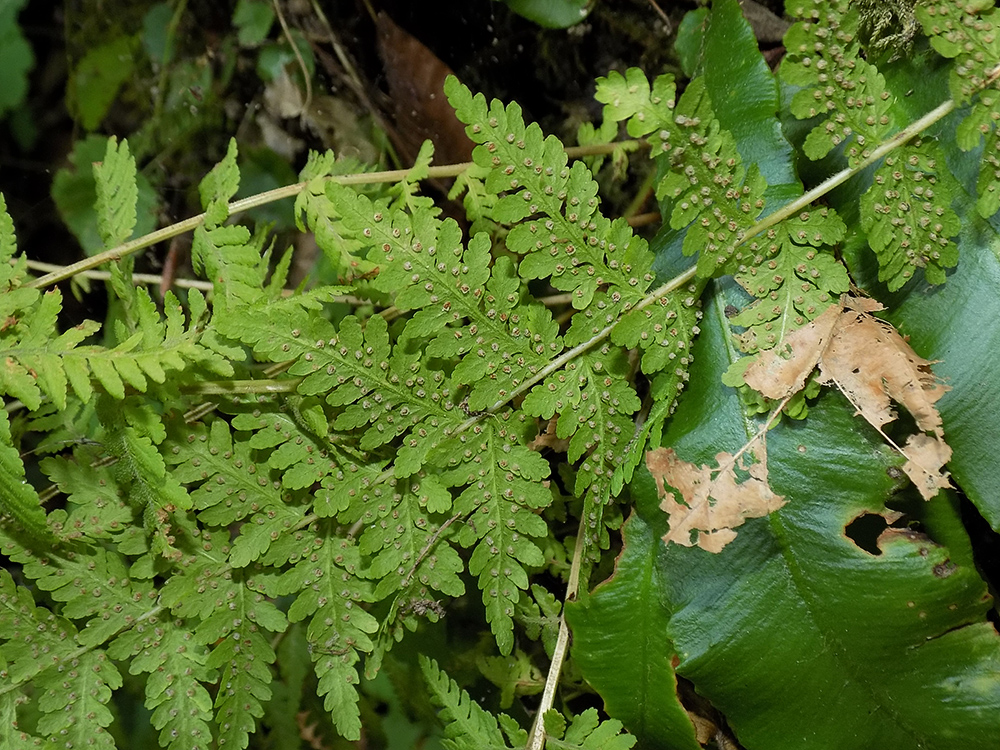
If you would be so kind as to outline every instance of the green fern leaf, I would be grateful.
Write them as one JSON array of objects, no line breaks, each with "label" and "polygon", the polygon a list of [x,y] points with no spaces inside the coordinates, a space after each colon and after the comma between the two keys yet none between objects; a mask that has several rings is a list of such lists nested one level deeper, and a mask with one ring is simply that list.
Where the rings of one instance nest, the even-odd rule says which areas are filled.
[{"label": "green fern leaf", "polygon": [[0,512],[13,520],[17,527],[24,530],[28,535],[36,540],[51,543],[55,537],[47,526],[46,515],[37,492],[26,480],[24,465],[17,449],[13,445],[8,418],[5,409],[0,416]]},{"label": "green fern leaf", "polygon": [[550,710],[544,717],[546,731],[549,735],[546,740],[546,746],[563,750],[627,750],[635,745],[637,738],[628,734],[622,734],[623,724],[614,718],[601,722],[596,709],[590,708],[573,718],[571,723],[567,729],[563,716],[554,710]]},{"label": "green fern leaf", "polygon": [[206,660],[206,667],[219,669],[220,689],[215,701],[219,748],[246,748],[256,724],[255,719],[263,716],[263,704],[270,699],[271,665],[277,657],[263,631],[283,632],[287,625],[286,617],[259,593],[252,590],[240,581],[233,581],[231,585],[215,590],[218,611],[202,620],[194,634],[200,643],[217,643]]},{"label": "green fern leaf", "polygon": [[879,260],[879,279],[887,282],[890,292],[899,289],[912,277],[914,267],[923,267],[928,282],[937,284],[945,282],[945,269],[956,266],[958,259],[958,248],[950,238],[958,234],[960,227],[958,216],[949,207],[954,192],[953,179],[947,167],[940,169],[938,165],[944,165],[943,155],[929,143],[923,149],[918,141],[912,146],[905,146],[887,157],[874,175],[874,185],[861,199],[861,220],[871,246]]},{"label": "green fern leaf", "polygon": [[182,463],[171,473],[176,480],[189,485],[200,483],[191,493],[192,506],[199,510],[199,522],[216,527],[227,527],[236,522],[246,520],[233,542],[228,562],[235,567],[244,567],[265,553],[273,540],[299,523],[305,515],[304,508],[285,501],[279,489],[267,476],[266,466],[258,466],[252,455],[250,441],[233,440],[225,421],[213,420],[209,436],[197,429],[186,442],[176,446],[171,461]]},{"label": "green fern leaf", "polygon": [[158,416],[147,406],[136,407],[129,403],[121,405],[103,396],[98,400],[97,412],[104,429],[103,443],[108,453],[118,459],[113,468],[117,483],[127,494],[130,504],[142,513],[143,523],[152,540],[154,553],[175,559],[181,554],[173,545],[169,519],[175,511],[189,509],[192,505],[191,498],[174,475],[168,472],[162,455],[156,446],[164,440],[166,433]]},{"label": "green fern leaf", "polygon": [[510,262],[497,263],[491,279],[489,270],[490,240],[485,234],[476,235],[463,252],[460,227],[452,220],[440,221],[431,211],[420,211],[412,216],[388,209],[386,203],[376,203],[341,186],[330,185],[329,192],[344,209],[344,222],[371,247],[368,259],[382,267],[375,286],[385,292],[396,292],[395,305],[404,310],[419,310],[407,324],[403,339],[431,338],[427,352],[436,357],[464,356],[454,377],[470,385],[469,407],[477,411],[503,402],[515,388],[544,367],[560,348],[552,316],[540,305],[522,305]]},{"label": "green fern leaf", "polygon": [[122,679],[117,669],[104,653],[90,651],[74,659],[70,669],[43,671],[36,680],[36,687],[41,693],[37,703],[43,714],[38,721],[38,732],[51,738],[58,738],[59,743],[65,748],[101,748],[115,750],[114,740],[106,729],[113,722],[113,715],[107,706],[113,691],[121,687]]},{"label": "green fern leaf", "polygon": [[[537,124],[525,126],[519,107],[513,103],[504,108],[499,101],[488,105],[482,95],[474,96],[453,77],[446,82],[445,90],[460,120],[467,124],[466,133],[478,145],[472,154],[477,165],[491,170],[486,182],[487,190],[503,194],[492,212],[496,221],[514,225],[506,239],[507,248],[525,256],[517,269],[523,279],[548,278],[555,288],[571,292],[575,309],[589,307],[599,287],[605,287],[609,296],[623,298],[623,309],[640,298],[654,278],[651,272],[652,257],[642,241],[635,238],[623,220],[614,225],[598,211],[597,185],[586,165],[579,161],[567,168],[567,157],[561,143],[553,137],[544,138]],[[541,218],[523,221],[540,214]]]},{"label": "green fern leaf", "polygon": [[221,565],[205,534],[202,548],[185,572],[171,577],[161,592],[161,600],[177,617],[199,621],[194,630],[194,641],[199,644],[212,646],[205,662],[207,669],[218,670],[220,687],[214,703],[219,747],[244,749],[259,717],[263,715],[263,703],[270,698],[271,666],[275,656],[265,632],[282,633],[287,626],[286,617],[261,591],[258,583],[250,576]]},{"label": "green fern leaf", "polygon": [[130,578],[128,561],[117,551],[100,546],[75,545],[51,554],[34,553],[14,548],[3,550],[9,557],[22,565],[25,576],[33,580],[39,589],[49,592],[54,601],[62,602],[61,613],[66,618],[87,624],[77,638],[84,646],[95,646],[103,643],[124,627],[137,621],[148,613],[149,603],[155,596],[151,583]]},{"label": "green fern leaf", "polygon": [[360,738],[361,727],[357,688],[358,678],[356,667],[360,652],[370,652],[374,646],[369,636],[379,628],[377,622],[360,604],[372,599],[369,584],[359,577],[360,561],[357,549],[348,540],[332,539],[315,536],[310,540],[307,555],[284,576],[276,592],[296,593],[297,597],[289,609],[288,616],[292,623],[309,618],[308,637],[319,683],[318,691],[339,733],[349,741]]},{"label": "green fern leaf", "polygon": [[109,657],[128,662],[130,674],[149,673],[145,688],[145,705],[152,712],[151,723],[160,733],[160,746],[169,750],[208,750],[211,746],[212,699],[203,683],[215,682],[219,676],[206,666],[208,652],[205,646],[197,643],[194,635],[181,621],[168,617],[154,616],[140,622],[114,640],[108,650]]},{"label": "green fern leaf", "polygon": [[236,160],[238,153],[236,138],[231,138],[228,145],[226,155],[203,179],[199,185],[199,193],[202,205],[205,210],[205,225],[212,228],[221,226],[229,217],[228,202],[236,193],[239,189],[240,175]]},{"label": "green fern leaf", "polygon": [[313,508],[320,517],[330,517],[348,510],[353,500],[383,472],[386,461],[368,458],[350,448],[347,436],[332,432],[327,415],[317,397],[290,396],[280,399],[271,399],[261,396],[252,404],[225,407],[228,412],[235,415],[232,420],[233,429],[252,432],[248,442],[250,448],[267,452],[267,465],[279,472],[282,487],[291,490],[311,488]]},{"label": "green fern leaf", "polygon": [[338,206],[328,193],[329,177],[339,173],[338,164],[332,151],[321,153],[311,151],[306,164],[299,176],[301,182],[307,183],[306,188],[296,197],[295,206],[296,223],[300,231],[312,230],[318,245],[332,265],[336,273],[347,278],[366,275],[374,270],[377,266],[359,256],[363,245],[349,230],[345,231]]},{"label": "green fern leaf", "polygon": [[699,78],[690,83],[674,108],[672,79],[663,75],[655,81],[651,90],[642,72],[634,69],[627,72],[627,79],[617,74],[598,81],[597,99],[606,103],[604,118],[629,118],[630,132],[645,134],[656,131],[651,156],[664,164],[665,173],[657,188],[657,197],[671,201],[670,226],[677,230],[687,229],[682,249],[686,255],[698,254],[698,275],[705,278],[732,273],[743,260],[737,249],[763,210],[766,185],[755,166],[744,169],[733,135],[719,126],[703,80]]},{"label": "green fern leaf", "polygon": [[136,222],[136,208],[138,197],[135,160],[129,152],[127,141],[122,141],[119,145],[115,137],[111,137],[108,141],[103,162],[95,163],[93,168],[97,195],[96,207],[98,232],[106,248],[115,247],[125,242],[132,235]]},{"label": "green fern leaf", "polygon": [[420,666],[431,693],[432,700],[439,708],[439,718],[445,729],[444,745],[454,750],[508,750],[508,746],[501,733],[495,717],[485,711],[463,690],[440,669],[435,661],[423,655],[419,655]]},{"label": "green fern leaf", "polygon": [[466,589],[458,575],[465,569],[463,563],[445,535],[440,532],[441,522],[433,519],[452,508],[451,493],[432,476],[416,476],[397,481],[390,500],[383,499],[370,521],[367,513],[364,519],[365,529],[358,542],[358,550],[363,557],[372,560],[364,574],[377,582],[373,597],[379,601],[399,590],[412,597],[426,598],[432,589],[454,598],[463,595]]},{"label": "green fern leaf", "polygon": [[1000,14],[992,2],[972,2],[963,4],[946,1],[918,3],[915,14],[933,48],[941,55],[955,60],[951,70],[949,85],[953,99],[960,104],[969,104],[968,112],[956,130],[956,142],[961,149],[968,151],[977,147],[985,139],[982,159],[987,165],[980,169],[977,186],[977,210],[984,219],[992,216],[1000,207],[1000,134],[996,126],[1000,103],[1000,95],[995,81],[984,90],[985,83],[995,78],[995,66],[1000,57],[1000,41],[996,32],[1000,25]]},{"label": "green fern leaf", "polygon": [[442,443],[431,458],[434,463],[450,466],[439,477],[448,486],[467,486],[455,501],[454,512],[468,519],[456,535],[458,543],[467,547],[475,546],[469,565],[470,572],[478,577],[487,616],[501,653],[509,654],[513,646],[513,617],[520,594],[528,585],[527,567],[541,566],[544,561],[541,551],[531,539],[546,536],[546,523],[535,513],[551,503],[551,493],[540,483],[549,475],[549,466],[538,454],[524,447],[524,416],[507,414],[476,425],[469,431]]},{"label": "green fern leaf", "polygon": [[807,137],[803,149],[810,159],[820,159],[836,147],[848,141],[845,152],[850,165],[856,165],[892,133],[891,115],[893,99],[880,72],[860,55],[858,11],[850,9],[847,0],[819,3],[814,0],[808,3],[788,2],[789,14],[805,18],[791,27],[785,40],[788,53],[781,63],[781,76],[784,81],[802,88],[794,94],[790,107],[792,114],[801,119],[821,117],[826,119],[814,127]]},{"label": "green fern leaf", "polygon": [[63,532],[70,540],[82,535],[92,540],[110,539],[133,523],[135,515],[124,499],[125,493],[120,491],[109,467],[94,464],[88,452],[78,451],[74,460],[61,457],[47,457],[39,463],[40,469],[59,489],[67,498],[66,504],[67,516],[63,524]]},{"label": "green fern leaf", "polygon": [[651,86],[644,73],[639,68],[629,68],[624,75],[614,70],[605,78],[598,78],[595,98],[606,105],[604,111],[604,121],[622,122],[627,120],[627,132],[634,138],[644,137],[658,130],[668,129],[658,134],[660,144],[653,151],[667,152],[670,148],[668,140],[673,124],[670,112],[675,106],[676,87],[672,75],[659,75]]},{"label": "green fern leaf", "polygon": [[849,289],[849,279],[845,268],[823,246],[841,241],[847,232],[844,222],[831,209],[821,208],[791,217],[761,236],[752,238],[745,248],[753,261],[738,271],[734,278],[758,300],[729,320],[732,325],[745,327],[746,331],[740,335],[740,347],[749,353],[772,348],[789,332],[814,319]]},{"label": "green fern leaf", "polygon": [[486,190],[485,179],[488,175],[489,171],[473,163],[469,168],[458,176],[448,194],[449,200],[455,201],[461,196],[466,217],[471,223],[469,230],[470,235],[474,236],[482,232],[495,236],[497,225],[493,217],[493,210],[498,199],[496,195]]},{"label": "green fern leaf", "polygon": [[9,572],[5,568],[0,570],[0,654],[5,662],[6,687],[12,689],[17,685],[22,685],[41,671],[64,663],[77,649],[76,630],[72,623],[43,607],[36,607],[30,592],[27,588],[15,584]]}]

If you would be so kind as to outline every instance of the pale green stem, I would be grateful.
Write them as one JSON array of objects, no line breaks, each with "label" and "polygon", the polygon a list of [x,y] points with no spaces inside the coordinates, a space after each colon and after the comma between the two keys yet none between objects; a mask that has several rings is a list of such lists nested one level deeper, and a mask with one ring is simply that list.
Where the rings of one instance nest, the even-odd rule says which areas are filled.
[{"label": "pale green stem", "polygon": [[[138,238],[106,251],[64,267],[58,272],[54,272],[26,283],[25,287],[38,288],[50,286],[107,262],[117,261],[140,250],[193,230],[203,223],[205,217],[203,213]],[[280,200],[296,196],[307,188],[309,182],[301,182],[248,197],[229,204],[228,209],[230,216]],[[344,185],[353,185],[400,182],[406,178],[411,170],[393,170],[329,177],[331,181]],[[639,141],[627,141],[608,144],[596,144],[565,149],[570,158],[610,153],[617,147]],[[470,167],[471,162],[428,168],[427,179],[453,177],[459,175]]]},{"label": "pale green stem", "polygon": [[[555,693],[569,644],[569,630],[565,620],[564,610],[559,616],[559,629],[542,696],[539,704],[526,750],[542,750],[545,744],[544,715],[554,704]],[[564,602],[563,611],[565,607],[565,603],[576,599],[579,589],[581,563],[586,533],[585,524],[585,515],[581,515]]]}]

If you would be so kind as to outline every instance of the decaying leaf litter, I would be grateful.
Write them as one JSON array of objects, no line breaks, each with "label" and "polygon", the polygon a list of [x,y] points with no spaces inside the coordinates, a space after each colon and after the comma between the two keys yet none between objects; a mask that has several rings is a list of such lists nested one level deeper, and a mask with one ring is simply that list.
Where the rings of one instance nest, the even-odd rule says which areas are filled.
[{"label": "decaying leaf litter", "polygon": [[[785,336],[779,345],[758,355],[744,370],[744,382],[766,398],[785,401],[803,389],[814,371],[821,385],[836,385],[863,418],[907,459],[902,469],[927,501],[941,489],[951,486],[943,467],[951,456],[936,403],[948,389],[930,370],[933,363],[917,355],[895,328],[871,314],[885,308],[873,299],[845,296],[813,321]],[[718,453],[715,467],[696,465],[679,459],[671,447],[647,452],[646,463],[656,482],[663,510],[669,515],[669,530],[663,540],[717,553],[737,535],[733,529],[749,518],[764,516],[784,505],[784,498],[774,493],[768,485],[764,434],[771,421],[736,454]],[[898,418],[893,401],[910,413],[918,430],[901,448],[885,434],[882,427]],[[681,494],[679,502],[672,488]]]}]

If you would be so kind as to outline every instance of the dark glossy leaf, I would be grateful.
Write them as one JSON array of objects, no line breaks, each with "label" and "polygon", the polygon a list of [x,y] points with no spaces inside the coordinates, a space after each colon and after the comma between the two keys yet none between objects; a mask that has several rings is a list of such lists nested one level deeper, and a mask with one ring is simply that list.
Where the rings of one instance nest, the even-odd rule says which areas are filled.
[{"label": "dark glossy leaf", "polygon": [[[995,530],[1000,530],[1000,473],[996,469],[996,447],[1000,442],[1000,380],[995,376],[1000,366],[1000,219],[982,220],[976,210],[976,184],[979,168],[979,152],[961,152],[955,144],[954,133],[959,114],[942,123],[939,142],[949,168],[964,190],[952,205],[963,225],[956,240],[959,250],[959,266],[949,272],[945,284],[933,287],[921,278],[890,294],[877,279],[877,268],[864,240],[855,235],[843,252],[856,283],[886,304],[885,318],[897,326],[920,356],[938,362],[933,369],[952,389],[939,401],[946,437],[954,452],[949,466],[956,484],[964,491]],[[908,109],[901,117],[912,119],[929,109],[932,103],[947,98],[947,77],[940,71],[928,71],[920,62],[898,66],[886,77],[888,85],[898,91],[900,106]],[[855,220],[858,195],[866,186],[863,180],[854,180],[835,196],[835,205],[849,221]]]},{"label": "dark glossy leaf", "polygon": [[738,0],[721,0],[714,3],[707,22],[702,51],[702,67],[707,91],[712,100],[715,113],[721,125],[732,133],[745,164],[756,164],[768,185],[766,196],[770,210],[802,194],[801,184],[793,169],[792,149],[782,133],[776,115],[779,108],[778,86],[759,51],[756,37],[744,16]]},{"label": "dark glossy leaf", "polygon": [[[1000,739],[1000,638],[984,616],[991,600],[965,549],[954,555],[930,536],[907,529],[890,529],[878,538],[874,555],[847,538],[844,528],[862,514],[882,514],[896,487],[889,470],[898,460],[838,392],[825,392],[803,423],[777,425],[766,438],[771,488],[788,502],[767,518],[748,521],[721,554],[673,546],[660,555],[667,607],[673,612],[667,627],[681,661],[676,669],[722,712],[747,750],[783,748],[832,749],[993,748]],[[722,297],[716,293],[706,312],[689,390],[663,438],[684,460],[706,462],[720,450],[737,451],[757,430],[757,421],[747,414],[736,393],[719,382],[730,360]],[[648,504],[657,490],[644,470],[632,485],[633,494]],[[961,528],[952,521],[946,535],[961,542]]]},{"label": "dark glossy leaf", "polygon": [[566,28],[584,20],[593,8],[595,0],[502,0],[511,10],[545,28]]},{"label": "dark glossy leaf", "polygon": [[604,697],[607,713],[623,722],[629,732],[637,737],[641,747],[657,747],[669,750],[695,750],[699,747],[691,721],[677,697],[677,684],[672,665],[675,654],[666,634],[670,614],[659,597],[664,585],[657,562],[657,551],[662,548],[663,519],[651,518],[653,525],[634,513],[623,528],[624,549],[617,562],[614,576],[595,590],[585,601],[567,603],[566,615],[573,632],[572,656],[587,680]]}]

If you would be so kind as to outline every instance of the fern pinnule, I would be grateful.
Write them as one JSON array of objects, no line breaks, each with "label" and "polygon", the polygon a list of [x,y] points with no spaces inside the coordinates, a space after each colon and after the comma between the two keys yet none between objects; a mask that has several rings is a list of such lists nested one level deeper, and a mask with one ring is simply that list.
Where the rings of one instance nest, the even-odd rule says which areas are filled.
[{"label": "fern pinnule", "polygon": [[319,247],[330,262],[338,275],[347,277],[362,276],[374,270],[376,266],[361,256],[362,243],[353,237],[353,233],[344,230],[340,211],[336,202],[330,198],[327,191],[333,183],[328,178],[338,172],[338,165],[333,152],[310,152],[308,159],[299,176],[301,182],[307,182],[307,187],[295,199],[295,214],[296,224],[300,231],[311,230]]},{"label": "fern pinnule", "polygon": [[1000,60],[1000,40],[996,31],[1000,26],[1000,13],[993,2],[976,2],[960,3],[953,0],[941,0],[918,3],[915,10],[916,17],[935,50],[944,57],[954,59],[949,81],[952,98],[959,104],[968,104],[969,108],[956,130],[956,143],[962,150],[970,151],[984,142],[982,158],[986,166],[980,169],[977,181],[977,210],[983,218],[991,217],[1000,207],[1000,134],[996,125],[1000,108],[1000,90],[997,65]]},{"label": "fern pinnule", "polygon": [[950,198],[956,191],[953,178],[944,163],[943,155],[933,142],[924,145],[918,141],[889,155],[875,173],[872,188],[863,195],[861,201],[861,221],[870,245],[879,258],[879,279],[884,280],[891,291],[898,289],[911,278],[915,267],[923,267],[926,280],[933,284],[945,283],[945,268],[954,267],[958,261],[958,247],[950,238],[956,236],[961,228],[959,218],[950,207]]},{"label": "fern pinnule", "polygon": [[105,247],[110,248],[120,245],[130,238],[136,223],[136,209],[138,198],[138,189],[136,179],[136,162],[129,150],[127,141],[123,141],[119,144],[114,136],[108,139],[104,161],[94,164],[94,175],[96,186],[96,206],[98,232]]},{"label": "fern pinnule", "polygon": [[273,576],[265,576],[259,583],[251,572],[233,569],[225,564],[225,556],[214,550],[207,534],[201,534],[201,545],[184,563],[183,572],[175,573],[162,588],[160,602],[176,616],[192,623],[194,643],[210,647],[204,663],[207,668],[218,671],[220,687],[214,703],[219,747],[245,748],[258,718],[263,715],[263,704],[270,698],[271,666],[276,656],[265,633],[282,633],[287,627],[287,617],[268,599],[275,594],[270,590],[264,593],[265,583],[273,584]]},{"label": "fern pinnule", "polygon": [[172,473],[176,480],[193,487],[190,498],[194,508],[199,511],[199,522],[214,527],[226,527],[236,522],[246,520],[233,540],[228,563],[240,569],[265,554],[273,541],[299,524],[305,515],[305,508],[283,497],[279,487],[269,478],[266,464],[258,466],[251,452],[251,441],[233,440],[226,422],[217,419],[212,421],[209,435],[199,428],[191,432],[188,441],[174,445],[171,460],[179,463]]},{"label": "fern pinnule", "polygon": [[846,155],[851,165],[856,165],[891,134],[894,124],[891,119],[893,98],[881,73],[860,55],[858,10],[850,8],[846,0],[819,3],[815,0],[787,0],[786,8],[791,16],[803,19],[791,27],[786,37],[787,56],[782,61],[781,74],[784,81],[802,87],[794,94],[790,106],[791,113],[802,120],[819,116],[825,119],[811,130],[802,147],[810,159],[820,159],[842,143],[846,143]]},{"label": "fern pinnule", "polygon": [[145,705],[152,713],[149,721],[160,732],[159,745],[167,750],[208,750],[212,745],[212,699],[204,685],[216,682],[218,673],[207,666],[208,648],[197,641],[193,632],[183,620],[157,614],[139,623],[121,635],[109,646],[108,653],[112,658],[128,663],[130,675],[148,674],[145,687]]},{"label": "fern pinnule", "polygon": [[452,498],[446,487],[435,476],[422,474],[390,483],[391,495],[379,504],[374,518],[367,522],[358,542],[359,553],[371,561],[365,571],[366,576],[377,582],[373,596],[379,601],[400,590],[410,596],[425,598],[435,591],[454,598],[464,594],[465,587],[459,576],[464,567],[448,536],[441,533],[444,520],[441,515],[452,510]]},{"label": "fern pinnule", "polygon": [[478,146],[473,153],[476,164],[490,170],[486,180],[486,189],[503,195],[492,210],[493,220],[513,226],[506,239],[507,248],[524,256],[517,269],[523,279],[548,278],[556,289],[572,292],[572,304],[577,310],[590,306],[598,289],[625,297],[625,310],[632,299],[642,298],[635,288],[652,281],[651,269],[652,257],[623,220],[613,224],[599,212],[598,185],[584,163],[579,161],[570,166],[562,144],[552,136],[544,139],[538,124],[525,125],[519,107],[513,103],[505,107],[497,100],[488,105],[483,95],[474,95],[453,77],[444,87],[459,119],[467,124],[466,132]]},{"label": "fern pinnule", "polygon": [[435,357],[463,357],[454,376],[470,386],[469,405],[472,410],[482,410],[504,402],[516,388],[543,368],[560,349],[557,329],[543,306],[523,304],[508,261],[498,261],[491,275],[489,266],[491,243],[487,235],[478,233],[463,249],[460,227],[452,220],[440,221],[432,211],[418,209],[413,215],[390,209],[386,203],[373,203],[365,196],[356,194],[341,186],[331,186],[330,191],[346,209],[344,222],[371,248],[368,258],[381,269],[375,284],[379,290],[395,292],[395,303],[401,310],[417,310],[406,324],[403,339],[427,340],[427,352]]},{"label": "fern pinnule", "polygon": [[[36,553],[17,548],[10,537],[5,535],[0,538],[3,553],[23,566],[25,577],[33,581],[39,589],[49,592],[53,600],[62,603],[60,614],[81,626],[77,641],[83,646],[98,646],[145,616],[155,595],[152,585],[131,575],[129,562],[121,552],[104,545],[65,544],[47,553]],[[57,520],[61,520],[63,511],[54,511]]]},{"label": "fern pinnule", "polygon": [[61,664],[77,651],[76,628],[69,620],[54,613],[49,608],[37,606],[28,588],[16,584],[7,568],[0,568],[0,641],[3,647],[5,685],[0,688],[0,694],[7,695],[18,691],[32,678],[42,671]]},{"label": "fern pinnule", "polygon": [[482,709],[478,703],[472,700],[469,694],[443,672],[435,661],[421,654],[420,659],[421,670],[430,689],[432,700],[439,708],[439,717],[445,728],[445,741],[448,747],[457,750],[507,750],[508,748],[495,717]]},{"label": "fern pinnule", "polygon": [[489,623],[502,653],[509,654],[513,646],[513,614],[522,591],[527,589],[528,577],[525,568],[541,566],[545,560],[533,539],[546,536],[546,523],[535,513],[551,504],[552,494],[541,482],[549,476],[549,467],[539,454],[526,448],[527,433],[534,425],[521,413],[506,412],[474,425],[471,429],[443,442],[429,458],[433,463],[446,467],[439,476],[447,486],[464,487],[454,504],[454,512],[466,520],[456,535],[457,543],[467,547],[475,546],[469,565],[470,572],[478,576]]},{"label": "fern pinnule", "polygon": [[57,737],[66,748],[89,747],[107,750],[115,750],[115,740],[107,730],[114,718],[108,706],[113,691],[121,687],[123,682],[120,672],[103,651],[87,651],[71,661],[66,670],[48,669],[39,674],[34,684],[40,693],[37,704],[42,713],[38,720],[37,729],[43,736]]},{"label": "fern pinnule", "polygon": [[83,447],[75,449],[73,457],[49,456],[39,461],[39,467],[48,478],[66,497],[66,516],[61,521],[59,532],[63,538],[71,541],[82,537],[88,540],[117,540],[122,532],[136,521],[136,512],[128,503],[124,492],[120,491],[110,466],[94,461],[94,451]]},{"label": "fern pinnule", "polygon": [[[809,18],[793,25],[786,39],[789,53],[782,63],[782,76],[787,82],[804,87],[793,96],[790,110],[799,119],[821,116],[827,118],[809,133],[803,147],[807,157],[819,159],[843,143],[848,162],[853,167],[869,156],[875,147],[887,140],[899,126],[893,119],[895,96],[876,66],[860,56],[859,10],[849,8],[847,2],[826,3],[823,19]],[[929,283],[943,283],[946,269],[957,264],[957,246],[949,239],[958,233],[958,219],[948,206],[955,193],[948,169],[938,169],[944,157],[933,139],[915,139],[887,157],[876,171],[873,183],[861,200],[861,222],[880,266],[879,278],[893,291],[901,287],[921,267]],[[980,209],[985,212],[992,190],[980,184]],[[793,15],[808,15],[799,2],[787,3]],[[972,96],[971,89],[952,93],[959,102]],[[981,133],[977,130],[963,147],[978,145]],[[973,114],[965,122],[980,123]],[[926,8],[917,13],[927,20]],[[982,99],[973,108],[985,107]],[[993,102],[995,91],[985,97]]]},{"label": "fern pinnule", "polygon": [[288,618],[292,623],[309,619],[307,635],[319,685],[318,692],[337,729],[346,739],[355,740],[360,737],[361,727],[357,688],[359,680],[356,667],[362,653],[369,653],[375,648],[370,636],[378,629],[378,622],[363,607],[364,603],[373,600],[370,583],[361,576],[360,557],[357,548],[350,540],[334,538],[328,526],[320,526],[318,532],[303,532],[307,545],[293,568],[283,575],[272,594],[296,593],[296,597],[288,611]]},{"label": "fern pinnule", "polygon": [[740,347],[749,353],[774,347],[788,332],[804,325],[816,317],[850,288],[847,270],[825,247],[839,242],[845,237],[846,225],[832,209],[818,208],[791,217],[746,242],[746,252],[753,261],[740,266],[734,275],[739,284],[757,299],[752,304],[730,319],[732,325],[746,328],[739,337]]}]

